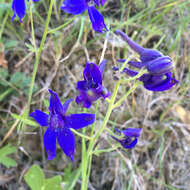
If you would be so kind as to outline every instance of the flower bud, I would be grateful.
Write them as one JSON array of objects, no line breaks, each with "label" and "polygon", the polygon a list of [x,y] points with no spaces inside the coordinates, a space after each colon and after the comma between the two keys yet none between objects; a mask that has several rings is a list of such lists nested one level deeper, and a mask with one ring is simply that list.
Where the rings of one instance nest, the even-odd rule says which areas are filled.
[{"label": "flower bud", "polygon": [[171,71],[173,67],[172,61],[171,61],[170,57],[166,56],[162,56],[164,57],[159,57],[156,59],[155,59],[147,64],[147,69],[149,72],[150,73],[153,75],[160,75],[165,74]]}]

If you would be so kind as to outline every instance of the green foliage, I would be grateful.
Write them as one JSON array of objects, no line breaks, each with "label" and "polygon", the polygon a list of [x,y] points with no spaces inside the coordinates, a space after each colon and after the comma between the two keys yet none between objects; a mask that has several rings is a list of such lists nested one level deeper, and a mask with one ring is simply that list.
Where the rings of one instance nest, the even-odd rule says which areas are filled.
[{"label": "green foliage", "polygon": [[[25,76],[27,75],[21,72],[16,72],[13,74],[9,76],[8,71],[6,69],[0,68],[0,101],[4,100],[9,94],[13,93],[14,95],[18,94],[18,91],[21,90],[26,95],[28,95],[28,89],[30,84],[31,78],[32,77]],[[36,92],[38,88],[38,87],[35,83],[34,87],[33,92]],[[10,79],[9,80],[6,78],[10,77]],[[7,88],[8,87],[10,88]]]},{"label": "green foliage", "polygon": [[[12,85],[13,84],[16,87],[22,90],[23,90],[23,92],[27,95],[28,93],[28,89],[31,79],[32,78],[27,76],[23,73],[19,72],[15,72],[11,77],[10,81]],[[37,91],[38,88],[37,85],[34,85],[34,90],[33,90],[34,92]]]},{"label": "green foliage", "polygon": [[43,172],[41,168],[37,165],[33,165],[28,171],[25,175],[24,178],[26,182],[32,190],[61,190],[61,183],[62,179],[60,175],[59,177],[58,175],[48,179],[45,179],[44,173]]},{"label": "green foliage", "polygon": [[27,119],[22,116],[15,114],[11,114],[14,119],[19,119],[17,120],[21,121],[26,124],[34,127],[37,127],[38,125],[36,122],[29,119]]},{"label": "green foliage", "polygon": [[19,42],[15,40],[10,40],[4,43],[5,49],[6,50],[12,49],[18,46]]},{"label": "green foliage", "polygon": [[81,168],[79,168],[76,170],[72,171],[72,164],[67,165],[69,166],[64,170],[64,179],[63,177],[64,184],[64,188],[67,190],[72,190],[75,186],[76,183],[80,176],[81,172]]},{"label": "green foliage", "polygon": [[11,147],[9,144],[0,149],[0,163],[4,165],[8,168],[17,166],[17,163],[12,159],[8,157],[8,155],[14,153],[16,151],[16,147]]},{"label": "green foliage", "polygon": [[11,3],[5,3],[1,2],[0,5],[0,18],[2,19],[4,13],[8,11],[8,12],[12,14],[11,11]]}]

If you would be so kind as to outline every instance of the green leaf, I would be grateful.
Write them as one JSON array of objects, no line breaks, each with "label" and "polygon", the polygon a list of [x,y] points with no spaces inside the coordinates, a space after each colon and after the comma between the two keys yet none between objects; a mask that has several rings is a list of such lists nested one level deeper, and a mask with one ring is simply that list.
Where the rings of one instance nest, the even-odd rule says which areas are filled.
[{"label": "green leaf", "polygon": [[9,13],[13,13],[11,11],[11,3],[0,3],[0,18],[2,19],[3,16],[5,12],[9,11]]},{"label": "green leaf", "polygon": [[34,47],[30,44],[29,43],[25,43],[26,47],[28,48],[30,52],[35,52],[36,51]]},{"label": "green leaf", "polygon": [[1,102],[4,98],[5,99],[6,96],[10,94],[13,90],[10,88],[9,88],[2,93],[0,93],[0,100]]},{"label": "green leaf", "polygon": [[62,179],[61,176],[55,176],[51,178],[47,179],[46,180],[43,172],[41,168],[37,165],[33,165],[28,171],[25,175],[24,178],[26,182],[32,190],[61,190],[61,183]]},{"label": "green leaf", "polygon": [[[28,94],[29,88],[28,88],[30,84],[31,78],[31,77],[26,76],[24,73],[20,72],[16,72],[11,76],[10,83],[12,84],[23,91],[25,94],[26,95]],[[35,83],[34,85],[33,92],[37,91],[38,89],[38,87]]]},{"label": "green leaf", "polygon": [[72,190],[77,182],[77,181],[80,177],[81,171],[81,167],[73,171],[72,170],[72,164],[69,164],[67,168],[64,169],[64,179],[63,177],[64,185],[65,189],[70,190]]},{"label": "green leaf", "polygon": [[8,168],[12,167],[16,167],[17,165],[17,163],[12,159],[6,156],[13,153],[16,151],[16,147],[11,147],[9,144],[0,149],[0,163],[1,163],[7,167]]},{"label": "green leaf", "polygon": [[61,176],[55,176],[51,178],[45,180],[45,189],[43,190],[61,190],[61,185],[60,185],[62,180]]},{"label": "green leaf", "polygon": [[9,40],[9,41],[5,43],[5,50],[13,49],[13,48],[17,47],[19,42],[15,40]]},{"label": "green leaf", "polygon": [[8,76],[8,70],[6,69],[0,68],[0,84],[6,87],[7,85],[8,87],[7,81],[6,83],[6,79]]},{"label": "green leaf", "polygon": [[37,123],[31,120],[27,119],[26,119],[23,117],[19,115],[15,114],[11,114],[14,119],[19,119],[17,120],[21,121],[26,124],[32,126],[36,127],[39,125]]},{"label": "green leaf", "polygon": [[32,190],[42,190],[43,187],[45,183],[45,179],[44,174],[41,168],[37,165],[33,165],[25,175],[24,178],[26,182]]}]

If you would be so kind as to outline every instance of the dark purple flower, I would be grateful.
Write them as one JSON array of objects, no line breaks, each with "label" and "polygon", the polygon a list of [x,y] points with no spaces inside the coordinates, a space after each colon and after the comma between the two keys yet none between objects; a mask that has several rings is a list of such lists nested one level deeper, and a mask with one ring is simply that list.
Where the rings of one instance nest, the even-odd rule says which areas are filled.
[{"label": "dark purple flower", "polygon": [[85,11],[88,10],[89,17],[92,24],[93,29],[98,32],[102,32],[101,33],[105,30],[106,31],[108,30],[104,22],[104,18],[103,17],[98,11],[95,7],[96,6],[94,5],[99,6],[100,3],[102,7],[106,0],[65,0],[62,5],[61,8],[61,9],[67,13],[70,13],[76,15],[81,14]]},{"label": "dark purple flower", "polygon": [[76,99],[76,103],[79,104],[79,103],[83,103],[83,107],[88,108],[90,107],[92,103],[101,97],[106,98],[111,95],[110,94],[110,93],[102,84],[103,73],[106,61],[105,59],[99,66],[99,68],[96,64],[87,62],[86,66],[83,72],[83,74],[84,80],[82,81],[77,82],[77,89],[79,90],[79,94]]},{"label": "dark purple flower", "polygon": [[49,115],[39,110],[36,110],[30,114],[30,117],[34,118],[41,126],[48,127],[44,135],[44,146],[46,151],[48,155],[48,160],[53,160],[56,156],[56,138],[58,142],[58,143],[62,149],[65,154],[73,161],[73,159],[75,148],[75,140],[74,135],[70,129],[71,128],[75,129],[76,130],[87,126],[93,123],[95,119],[95,114],[91,114],[85,113],[66,115],[66,112],[69,106],[69,104],[74,100],[70,99],[68,100],[62,105],[57,94],[51,90],[48,91],[51,93],[49,111]]},{"label": "dark purple flower", "polygon": [[115,140],[121,144],[124,148],[129,149],[134,148],[138,141],[138,137],[140,136],[141,132],[142,129],[140,128],[127,128],[126,130],[120,131],[117,129],[117,133],[118,131],[121,135],[121,133],[125,136],[121,139],[119,139],[113,136],[111,137]]},{"label": "dark purple flower", "polygon": [[[20,20],[21,23],[22,21],[22,20],[25,15],[25,14],[26,9],[25,0],[13,0],[12,3],[12,9],[14,13],[13,17],[12,18],[12,22],[16,17],[17,16],[18,16]],[[38,0],[32,0],[35,2],[40,1]]]},{"label": "dark purple flower", "polygon": [[[126,34],[119,30],[115,30],[117,31],[115,33],[119,35],[127,42],[130,47],[140,55],[140,62],[131,60],[127,63],[134,67],[139,69],[143,68],[143,67],[147,69],[148,73],[149,74],[145,74],[138,79],[143,82],[145,88],[152,91],[163,91],[168,90],[178,82],[175,78],[172,77],[172,75],[171,71],[173,67],[173,64],[171,59],[169,56],[165,56],[160,52],[156,50],[144,48],[129,38]],[[128,75],[131,76],[135,76],[139,73],[135,71],[127,68],[126,68],[122,71],[124,72]],[[126,60],[117,60],[120,62],[124,62]]]}]

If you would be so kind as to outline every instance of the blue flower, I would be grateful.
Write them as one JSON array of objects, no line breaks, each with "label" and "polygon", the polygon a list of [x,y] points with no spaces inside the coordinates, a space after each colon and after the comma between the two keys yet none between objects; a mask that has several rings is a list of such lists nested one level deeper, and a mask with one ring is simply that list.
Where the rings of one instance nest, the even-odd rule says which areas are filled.
[{"label": "blue flower", "polygon": [[106,98],[109,96],[110,96],[110,92],[102,85],[102,81],[103,73],[106,61],[105,59],[99,66],[99,68],[96,64],[87,62],[86,66],[83,72],[83,74],[84,80],[82,81],[77,82],[77,89],[79,90],[79,94],[76,99],[76,103],[78,104],[83,102],[83,107],[88,108],[90,107],[92,103],[101,97]]},{"label": "blue flower", "polygon": [[121,133],[125,136],[121,139],[119,139],[113,136],[111,137],[115,140],[121,144],[124,148],[129,149],[134,148],[136,145],[138,141],[138,137],[140,136],[141,132],[142,129],[140,128],[128,128],[125,130],[121,131],[117,129],[117,133],[118,131],[121,135]]},{"label": "blue flower", "polygon": [[[22,20],[25,15],[26,8],[25,1],[26,0],[13,0],[12,3],[12,9],[14,14],[12,18],[12,22],[16,17],[17,16],[18,16],[20,20],[21,23],[22,21]],[[38,0],[32,0],[35,2],[40,1]]]},{"label": "blue flower", "polygon": [[72,100],[72,99],[67,100],[63,105],[61,103],[57,94],[51,90],[48,91],[51,93],[49,111],[49,115],[39,110],[36,110],[30,114],[30,117],[34,118],[40,125],[44,127],[48,127],[44,135],[44,146],[46,151],[48,155],[48,160],[53,160],[56,156],[56,138],[58,142],[58,143],[62,149],[65,154],[73,161],[73,159],[75,148],[75,140],[74,135],[70,129],[71,128],[76,129],[74,130],[79,129],[91,124],[95,121],[95,114],[91,114],[85,113],[66,115],[66,112]]},{"label": "blue flower", "polygon": [[89,17],[92,24],[93,29],[98,32],[102,32],[101,33],[105,30],[107,31],[108,30],[104,22],[104,18],[103,17],[98,11],[95,7],[96,6],[94,5],[99,6],[100,3],[102,7],[106,1],[107,0],[65,0],[62,5],[61,8],[61,9],[67,13],[70,13],[74,15],[82,14],[84,11],[88,10]]},{"label": "blue flower", "polygon": [[[144,48],[130,39],[128,36],[121,31],[117,29],[115,33],[119,35],[127,42],[130,47],[140,55],[140,62],[131,60],[128,63],[129,65],[139,69],[143,68],[143,67],[147,69],[148,73],[143,75],[138,79],[143,82],[145,88],[152,91],[163,91],[168,90],[178,82],[175,78],[172,77],[172,75],[171,71],[173,67],[172,59],[168,56],[164,56],[161,52],[157,51],[158,50]],[[131,76],[135,76],[139,73],[135,71],[127,68],[126,68],[122,71],[124,72],[128,75]],[[119,60],[120,62],[124,62],[126,60]]]}]

